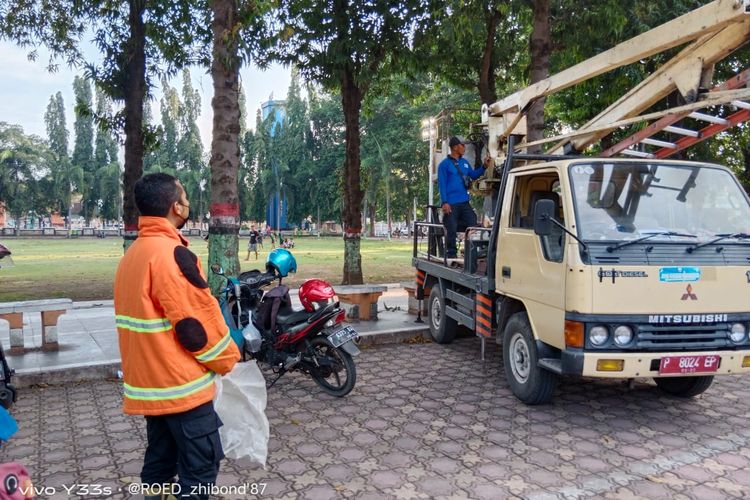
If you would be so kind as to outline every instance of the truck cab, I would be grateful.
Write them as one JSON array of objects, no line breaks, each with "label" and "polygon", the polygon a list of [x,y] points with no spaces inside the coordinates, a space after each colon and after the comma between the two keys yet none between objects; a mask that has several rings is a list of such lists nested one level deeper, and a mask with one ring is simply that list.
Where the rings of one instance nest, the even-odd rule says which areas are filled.
[{"label": "truck cab", "polygon": [[[750,205],[747,195],[729,169],[711,164],[666,159],[750,119],[750,67],[712,86],[716,64],[750,41],[750,1],[715,0],[482,107],[478,156],[492,158],[496,166],[474,185],[475,194],[484,194],[489,215],[486,226],[466,230],[463,259],[446,259],[442,254],[442,229],[435,213],[415,231],[413,264],[416,269],[416,298],[426,298],[431,337],[440,344],[452,341],[461,325],[485,340],[492,337],[502,343],[504,371],[513,393],[528,405],[549,402],[560,375],[617,378],[652,377],[664,392],[689,398],[706,391],[715,376],[750,373]],[[665,62],[585,124],[558,126],[531,140],[527,134],[529,110],[549,96],[612,70],[667,52]],[[433,124],[451,126],[442,113],[427,121],[431,148],[430,165],[434,164]],[[429,207],[432,202],[433,171],[430,167]],[[417,235],[427,232],[423,247]]]},{"label": "truck cab", "polygon": [[[581,158],[533,163],[509,169],[491,227],[466,230],[464,265],[453,267],[436,255],[419,254],[415,245],[418,293],[428,291],[428,320],[434,340],[449,343],[460,324],[484,338],[493,337],[502,344],[504,370],[511,389],[518,398],[531,405],[550,401],[559,375],[631,379],[652,376],[660,388],[671,394],[690,398],[708,389],[715,375],[750,373],[750,306],[747,299],[750,288],[750,201],[732,173],[723,166],[679,161],[596,158]],[[482,254],[471,249],[488,248],[489,265],[482,265]],[[429,229],[441,233],[435,223]]]}]

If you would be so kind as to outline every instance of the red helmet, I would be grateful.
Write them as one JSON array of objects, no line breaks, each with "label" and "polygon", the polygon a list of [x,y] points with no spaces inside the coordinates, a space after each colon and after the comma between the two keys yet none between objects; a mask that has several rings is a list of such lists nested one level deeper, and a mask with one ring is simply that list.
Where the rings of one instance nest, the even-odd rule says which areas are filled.
[{"label": "red helmet", "polygon": [[314,303],[327,303],[335,294],[332,285],[325,281],[320,279],[311,279],[304,282],[299,289],[299,299],[305,310],[312,312],[316,309]]}]

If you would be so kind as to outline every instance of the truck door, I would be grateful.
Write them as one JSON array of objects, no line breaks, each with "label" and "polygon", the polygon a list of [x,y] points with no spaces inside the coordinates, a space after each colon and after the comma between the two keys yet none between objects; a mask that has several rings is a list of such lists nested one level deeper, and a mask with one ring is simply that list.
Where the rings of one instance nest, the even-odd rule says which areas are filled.
[{"label": "truck door", "polygon": [[553,235],[538,237],[533,230],[533,216],[534,206],[538,200],[547,199],[555,201],[558,208],[556,219],[564,225],[565,215],[560,197],[561,192],[559,174],[553,169],[530,172],[510,173],[508,186],[510,195],[505,196],[500,229],[496,268],[496,288],[499,292],[516,298],[523,302],[527,310],[529,319],[537,337],[556,347],[565,347],[563,338],[565,298],[565,243],[567,235],[558,227],[553,225]]}]

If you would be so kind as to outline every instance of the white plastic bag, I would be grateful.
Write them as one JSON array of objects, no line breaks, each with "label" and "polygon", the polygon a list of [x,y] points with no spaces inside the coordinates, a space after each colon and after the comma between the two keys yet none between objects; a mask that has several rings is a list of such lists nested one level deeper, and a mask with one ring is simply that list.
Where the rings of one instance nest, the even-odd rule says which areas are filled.
[{"label": "white plastic bag", "polygon": [[219,430],[222,446],[226,457],[236,459],[247,457],[265,467],[268,449],[269,425],[265,412],[267,400],[265,379],[254,359],[247,362],[237,363],[231,372],[216,379],[216,396],[214,402],[215,410],[224,424]]},{"label": "white plastic bag", "polygon": [[262,343],[262,339],[261,335],[259,331],[252,321],[249,321],[243,330],[243,336],[249,347],[251,352],[255,353],[259,351]]}]

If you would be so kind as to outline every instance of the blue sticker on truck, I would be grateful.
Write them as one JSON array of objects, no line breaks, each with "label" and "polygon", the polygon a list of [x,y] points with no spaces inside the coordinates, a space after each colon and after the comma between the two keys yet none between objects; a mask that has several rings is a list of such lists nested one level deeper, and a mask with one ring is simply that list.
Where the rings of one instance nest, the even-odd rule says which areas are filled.
[{"label": "blue sticker on truck", "polygon": [[692,282],[699,281],[701,277],[701,269],[697,267],[665,267],[659,269],[659,278],[660,282]]}]

